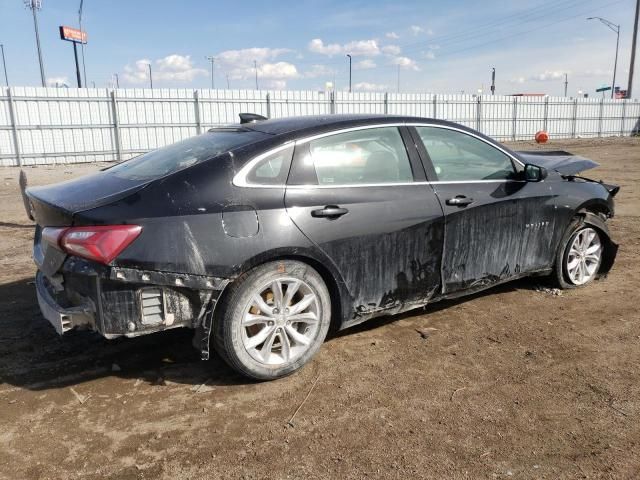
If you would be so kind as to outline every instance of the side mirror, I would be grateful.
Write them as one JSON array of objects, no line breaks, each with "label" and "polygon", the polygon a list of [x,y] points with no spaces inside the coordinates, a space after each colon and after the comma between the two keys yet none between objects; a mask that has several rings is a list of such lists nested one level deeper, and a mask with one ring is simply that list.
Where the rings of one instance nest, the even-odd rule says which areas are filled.
[{"label": "side mirror", "polygon": [[526,181],[531,182],[539,182],[543,180],[548,177],[548,172],[546,168],[531,164],[526,164],[524,168],[524,177]]}]

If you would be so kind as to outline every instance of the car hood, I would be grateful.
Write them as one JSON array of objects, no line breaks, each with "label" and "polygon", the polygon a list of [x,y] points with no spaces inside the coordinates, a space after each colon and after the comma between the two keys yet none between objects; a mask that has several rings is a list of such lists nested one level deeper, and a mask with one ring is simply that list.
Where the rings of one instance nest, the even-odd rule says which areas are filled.
[{"label": "car hood", "polygon": [[599,166],[598,163],[586,158],[563,151],[518,151],[517,154],[524,162],[545,168],[548,170],[554,170],[563,175],[574,175],[579,173]]}]

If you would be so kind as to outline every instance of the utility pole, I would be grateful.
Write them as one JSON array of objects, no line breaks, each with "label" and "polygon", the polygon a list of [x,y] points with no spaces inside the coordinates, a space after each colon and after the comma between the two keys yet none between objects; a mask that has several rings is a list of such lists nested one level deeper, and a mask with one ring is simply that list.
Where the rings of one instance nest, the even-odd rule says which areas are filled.
[{"label": "utility pole", "polygon": [[629,75],[627,89],[627,98],[631,98],[632,94],[632,90],[633,80],[635,61],[636,45],[637,41],[638,25],[640,14],[640,0],[636,0],[636,7],[634,25],[633,35],[632,40],[632,46],[630,64]]},{"label": "utility pole", "polygon": [[148,65],[149,75],[150,84],[150,88],[153,89],[152,71],[152,67],[150,63],[146,65]]},{"label": "utility pole", "polygon": [[41,0],[24,0],[25,7],[31,9],[33,15],[34,27],[35,32],[38,55],[42,86],[46,88],[46,80],[44,70],[42,55],[39,36],[37,17],[37,10],[40,10],[42,6]]},{"label": "utility pole", "polygon": [[4,45],[2,44],[0,44],[0,48],[2,55],[2,59],[4,72],[5,82],[8,88],[9,85],[9,81],[8,80],[6,63],[4,49]]},{"label": "utility pole", "polygon": [[[84,47],[85,42],[83,41],[81,44],[81,52],[83,71],[83,79],[85,87],[87,85],[86,72],[85,58]],[[79,17],[79,30],[82,31],[82,21],[83,1],[85,0],[80,0],[80,4],[78,13]]]},{"label": "utility pole", "polygon": [[255,59],[254,61],[255,79],[255,86],[256,90],[259,90],[258,79],[257,61]]},{"label": "utility pole", "polygon": [[349,93],[353,92],[352,91],[352,58],[351,54],[350,54],[345,55],[349,58]]},{"label": "utility pole", "polygon": [[495,95],[495,68],[492,68],[492,83],[490,88],[491,92],[491,95]]},{"label": "utility pole", "polygon": [[229,78],[229,74],[227,73],[226,75],[227,89],[230,89]]},{"label": "utility pole", "polygon": [[398,62],[397,67],[397,93],[400,93],[400,65]]},{"label": "utility pole", "polygon": [[564,97],[568,96],[567,95],[568,83],[568,76],[566,72],[564,75],[565,76],[564,87]]},{"label": "utility pole", "polygon": [[117,89],[121,88],[119,86],[119,77],[117,73],[115,73],[114,75],[115,77],[116,83],[116,87]]},{"label": "utility pole", "polygon": [[214,67],[215,57],[211,56],[207,56],[205,57],[211,64],[211,89],[215,89],[214,74]]},{"label": "utility pole", "polygon": [[619,43],[620,29],[620,25],[617,25],[612,22],[601,17],[588,17],[587,20],[591,20],[596,19],[602,23],[617,34],[616,49],[614,64],[613,76],[613,80],[611,88],[611,97],[613,100],[615,93],[615,85],[617,65],[618,53]]}]

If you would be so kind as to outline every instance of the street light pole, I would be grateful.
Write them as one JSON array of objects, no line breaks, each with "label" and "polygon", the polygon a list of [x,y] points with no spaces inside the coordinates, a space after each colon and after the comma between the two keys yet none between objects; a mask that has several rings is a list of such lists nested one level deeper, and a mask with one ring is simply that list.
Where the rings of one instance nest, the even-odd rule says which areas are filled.
[{"label": "street light pole", "polygon": [[7,87],[9,86],[6,63],[4,51],[4,45],[2,44],[0,44],[0,49],[2,54],[2,58],[4,73],[5,80]]},{"label": "street light pole", "polygon": [[149,75],[150,84],[150,88],[153,89],[152,71],[152,67],[150,63],[146,65],[148,65]]},{"label": "street light pole", "polygon": [[564,92],[564,97],[568,96],[567,95],[568,81],[568,75],[569,74],[565,73]]},{"label": "street light pole", "polygon": [[[84,47],[85,41],[81,42],[81,52],[83,71],[83,79],[85,87],[87,87],[85,58]],[[80,5],[78,15],[79,13],[79,30],[82,31],[82,23],[83,1],[85,0],[80,0]]]},{"label": "street light pole", "polygon": [[258,79],[257,61],[255,60],[254,60],[255,78],[255,82],[256,90],[259,90]]},{"label": "street light pole", "polygon": [[214,67],[215,57],[211,56],[206,56],[205,58],[209,61],[211,62],[211,88],[214,89],[215,89],[214,75]]},{"label": "street light pole", "polygon": [[352,58],[351,54],[350,54],[345,55],[349,58],[349,93],[353,92],[352,91]]},{"label": "street light pole", "polygon": [[491,92],[491,95],[495,95],[495,68],[492,68],[492,83],[490,88]]},{"label": "street light pole", "polygon": [[121,88],[119,86],[119,77],[117,73],[115,73],[114,75],[115,77],[116,83],[116,87],[117,89]]},{"label": "street light pole", "polygon": [[636,7],[634,25],[633,35],[632,40],[632,46],[630,64],[629,75],[627,89],[627,98],[631,98],[632,92],[633,79],[635,63],[635,58],[637,38],[638,26],[640,15],[640,0],[636,0]]},{"label": "street light pole", "polygon": [[601,17],[588,17],[587,20],[591,20],[596,19],[602,23],[617,34],[616,49],[614,64],[613,77],[613,82],[611,88],[611,98],[614,99],[615,87],[616,73],[617,67],[618,51],[619,45],[620,25],[617,25],[612,22]]},{"label": "street light pole", "polygon": [[37,10],[41,9],[42,4],[41,0],[24,0],[25,6],[31,10],[33,15],[34,25],[37,47],[42,86],[46,88],[46,80],[44,70],[41,48],[40,43],[38,26],[37,17]]}]

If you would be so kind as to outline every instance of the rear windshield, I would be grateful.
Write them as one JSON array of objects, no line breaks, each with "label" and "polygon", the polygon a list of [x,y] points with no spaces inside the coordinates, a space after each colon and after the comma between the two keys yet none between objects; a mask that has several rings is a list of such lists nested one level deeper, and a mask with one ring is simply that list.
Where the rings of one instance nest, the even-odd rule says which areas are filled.
[{"label": "rear windshield", "polygon": [[202,162],[233,149],[257,141],[266,135],[259,132],[243,130],[210,132],[178,142],[138,156],[109,168],[107,172],[122,178],[141,180],[159,178]]}]

